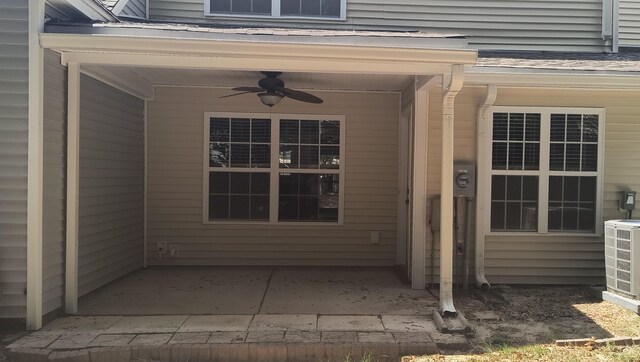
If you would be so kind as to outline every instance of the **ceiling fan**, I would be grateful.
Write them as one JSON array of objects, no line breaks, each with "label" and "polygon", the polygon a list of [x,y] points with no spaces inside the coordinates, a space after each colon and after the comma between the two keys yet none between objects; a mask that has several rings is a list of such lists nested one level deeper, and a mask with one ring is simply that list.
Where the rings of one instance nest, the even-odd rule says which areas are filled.
[{"label": "ceiling fan", "polygon": [[287,97],[298,101],[317,104],[323,103],[323,100],[311,94],[301,91],[285,88],[285,85],[284,81],[278,78],[283,72],[267,71],[260,72],[265,75],[265,78],[260,79],[258,83],[258,87],[236,87],[231,90],[241,92],[220,97],[218,98],[226,98],[256,92],[262,103],[270,107],[271,107],[279,103],[282,98]]}]

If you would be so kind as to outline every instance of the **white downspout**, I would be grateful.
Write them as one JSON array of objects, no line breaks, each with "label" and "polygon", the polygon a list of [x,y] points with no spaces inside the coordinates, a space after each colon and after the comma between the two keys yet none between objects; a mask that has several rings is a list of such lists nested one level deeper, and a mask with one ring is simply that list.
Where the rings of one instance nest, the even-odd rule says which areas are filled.
[{"label": "white downspout", "polygon": [[440,254],[440,311],[443,316],[457,313],[453,303],[453,181],[454,141],[454,101],[457,94],[462,89],[464,78],[464,65],[457,64],[452,67],[451,79],[448,87],[444,89],[442,115],[442,150],[441,197],[440,209],[441,217]]},{"label": "white downspout", "polygon": [[488,163],[487,158],[490,151],[487,142],[489,135],[491,121],[490,118],[490,109],[496,101],[497,95],[497,86],[488,84],[484,101],[478,110],[477,119],[477,140],[476,145],[477,163],[476,220],[475,271],[476,285],[482,289],[489,289],[490,285],[485,276],[484,270],[485,256],[485,234],[486,216],[490,210],[485,210],[486,202],[486,183],[488,179]]}]

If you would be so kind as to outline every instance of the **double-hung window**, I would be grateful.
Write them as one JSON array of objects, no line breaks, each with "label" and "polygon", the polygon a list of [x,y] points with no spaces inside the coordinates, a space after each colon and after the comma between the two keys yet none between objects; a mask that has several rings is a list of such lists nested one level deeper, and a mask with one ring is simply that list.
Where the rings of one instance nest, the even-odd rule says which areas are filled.
[{"label": "double-hung window", "polygon": [[490,203],[491,214],[488,228],[493,232],[557,232],[596,233],[599,227],[600,191],[602,168],[602,136],[604,113],[602,109],[568,108],[537,108],[493,107],[492,112]]},{"label": "double-hung window", "polygon": [[245,222],[292,223],[309,222],[342,223],[342,213],[344,198],[344,145],[345,133],[343,116],[327,116],[206,113],[205,119],[204,196],[203,221],[207,223]]},{"label": "double-hung window", "polygon": [[205,14],[210,15],[235,16],[289,17],[304,18],[316,18],[344,20],[346,16],[346,0],[205,0]]}]

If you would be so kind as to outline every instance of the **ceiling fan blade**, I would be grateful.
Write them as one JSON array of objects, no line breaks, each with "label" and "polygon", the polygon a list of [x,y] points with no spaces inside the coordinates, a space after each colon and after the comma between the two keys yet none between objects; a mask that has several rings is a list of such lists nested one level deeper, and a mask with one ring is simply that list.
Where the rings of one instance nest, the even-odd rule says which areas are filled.
[{"label": "ceiling fan blade", "polygon": [[250,92],[256,93],[265,91],[261,88],[257,87],[234,87],[236,88],[232,88],[232,90],[241,92],[245,92],[252,93]]},{"label": "ceiling fan blade", "polygon": [[286,88],[280,88],[277,90],[284,95],[292,99],[299,101],[310,103],[319,104],[323,103],[323,100],[311,94],[302,91],[294,90]]},{"label": "ceiling fan blade", "polygon": [[228,95],[219,97],[219,99],[232,97],[241,95],[246,94],[253,93],[257,93],[253,91],[244,91],[246,92],[242,92]]}]

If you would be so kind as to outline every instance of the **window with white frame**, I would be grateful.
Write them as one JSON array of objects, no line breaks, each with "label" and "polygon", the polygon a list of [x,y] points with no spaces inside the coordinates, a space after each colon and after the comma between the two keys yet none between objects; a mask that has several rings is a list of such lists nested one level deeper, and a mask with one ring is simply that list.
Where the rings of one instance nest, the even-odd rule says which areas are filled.
[{"label": "window with white frame", "polygon": [[280,17],[313,17],[335,19],[344,19],[346,14],[346,0],[205,0],[205,12],[209,15],[261,16]]},{"label": "window with white frame", "polygon": [[600,109],[523,108],[493,107],[492,112],[490,203],[490,231],[495,232],[513,231],[522,232],[572,232],[595,233],[598,216],[602,151],[601,144],[604,112]]},{"label": "window with white frame", "polygon": [[342,216],[344,157],[344,116],[331,116],[240,114],[229,114],[207,113],[205,119],[206,154],[204,169],[204,222],[308,222],[321,222],[340,223]]}]

